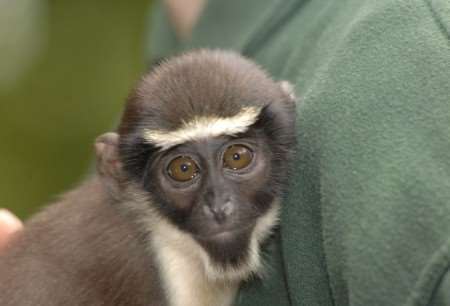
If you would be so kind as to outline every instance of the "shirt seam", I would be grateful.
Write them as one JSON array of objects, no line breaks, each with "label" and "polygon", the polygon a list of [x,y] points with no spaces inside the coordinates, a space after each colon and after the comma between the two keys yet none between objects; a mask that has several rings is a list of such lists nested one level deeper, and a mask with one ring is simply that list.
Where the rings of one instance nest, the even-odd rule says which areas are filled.
[{"label": "shirt seam", "polygon": [[448,29],[447,30],[447,25],[446,21],[443,20],[440,14],[434,7],[430,0],[423,0],[423,3],[426,5],[430,12],[432,18],[438,27],[440,31],[445,37],[449,42],[450,40],[450,33]]},{"label": "shirt seam", "polygon": [[430,304],[436,291],[437,291],[444,278],[450,269],[450,238],[434,252],[422,270],[404,306],[425,306]]}]

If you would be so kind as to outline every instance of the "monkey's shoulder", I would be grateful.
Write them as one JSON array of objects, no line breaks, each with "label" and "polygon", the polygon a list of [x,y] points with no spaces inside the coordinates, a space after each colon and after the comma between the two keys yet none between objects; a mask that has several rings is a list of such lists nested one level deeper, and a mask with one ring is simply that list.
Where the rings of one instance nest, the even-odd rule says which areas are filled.
[{"label": "monkey's shoulder", "polygon": [[164,305],[159,284],[159,277],[151,257],[146,253],[145,246],[139,233],[132,223],[122,216],[114,206],[100,182],[96,178],[89,180],[79,187],[63,195],[61,201],[49,206],[26,223],[24,230],[15,237],[0,258],[0,305],[8,306],[25,305]]}]

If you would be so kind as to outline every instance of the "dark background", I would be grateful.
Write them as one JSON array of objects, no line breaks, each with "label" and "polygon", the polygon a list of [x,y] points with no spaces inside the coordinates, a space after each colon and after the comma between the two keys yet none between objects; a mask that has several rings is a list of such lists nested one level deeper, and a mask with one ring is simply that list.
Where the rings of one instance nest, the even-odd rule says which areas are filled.
[{"label": "dark background", "polygon": [[144,42],[147,29],[150,6],[149,0],[120,1],[56,0],[52,1],[34,0],[2,0],[0,4],[0,207],[6,207],[24,219],[42,206],[55,199],[57,195],[74,186],[89,172],[93,158],[93,141],[95,137],[113,128],[119,117],[125,97],[146,66],[144,62],[145,54]]}]

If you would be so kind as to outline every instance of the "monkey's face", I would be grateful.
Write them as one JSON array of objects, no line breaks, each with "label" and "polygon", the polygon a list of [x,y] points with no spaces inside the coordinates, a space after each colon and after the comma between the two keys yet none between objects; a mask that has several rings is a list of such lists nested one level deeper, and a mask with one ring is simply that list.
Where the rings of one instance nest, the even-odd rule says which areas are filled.
[{"label": "monkey's face", "polygon": [[178,230],[192,237],[209,256],[209,260],[222,267],[258,266],[260,242],[267,236],[276,221],[279,200],[286,186],[292,152],[295,142],[294,129],[295,105],[293,96],[277,83],[272,80],[256,65],[234,53],[218,51],[204,51],[185,55],[163,64],[143,79],[129,99],[119,130],[120,138],[119,153],[126,175],[148,195],[148,205]]},{"label": "monkey's face", "polygon": [[[257,108],[251,120],[240,120],[249,109],[243,108],[234,116],[221,118],[213,117],[203,120],[196,119],[194,129],[189,122],[173,132],[165,132],[157,146],[159,134],[143,127],[146,123],[140,123],[135,133],[122,137],[122,158],[125,168],[134,181],[138,182],[148,197],[148,205],[179,230],[190,235],[203,249],[209,257],[210,262],[223,269],[255,266],[259,265],[259,250],[261,241],[266,238],[276,223],[279,201],[286,186],[292,149],[294,142],[292,121],[287,119],[287,108],[282,114],[276,104],[269,104],[263,107]],[[227,135],[231,123],[234,131],[239,124],[246,124],[239,132]],[[222,132],[214,133],[219,127]]]},{"label": "monkey's face", "polygon": [[155,196],[158,207],[162,214],[168,218],[181,230],[190,233],[197,242],[202,245],[215,262],[238,265],[248,254],[250,239],[258,219],[266,213],[277,195],[275,191],[271,186],[276,183],[271,180],[271,161],[273,157],[263,136],[256,131],[240,137],[217,137],[183,144],[156,155],[148,169],[150,178],[146,187]]}]

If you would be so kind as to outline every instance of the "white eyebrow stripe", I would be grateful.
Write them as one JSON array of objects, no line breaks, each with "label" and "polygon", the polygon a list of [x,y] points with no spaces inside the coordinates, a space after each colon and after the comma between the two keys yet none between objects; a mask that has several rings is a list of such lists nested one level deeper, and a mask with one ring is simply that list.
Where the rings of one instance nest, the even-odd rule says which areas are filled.
[{"label": "white eyebrow stripe", "polygon": [[244,107],[237,115],[230,117],[198,117],[188,122],[183,123],[181,127],[174,131],[154,130],[145,129],[143,134],[144,138],[147,142],[159,147],[163,150],[190,141],[223,135],[228,135],[232,136],[247,131],[248,127],[255,123],[261,111],[261,108],[255,107]]}]

